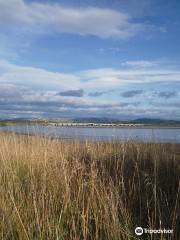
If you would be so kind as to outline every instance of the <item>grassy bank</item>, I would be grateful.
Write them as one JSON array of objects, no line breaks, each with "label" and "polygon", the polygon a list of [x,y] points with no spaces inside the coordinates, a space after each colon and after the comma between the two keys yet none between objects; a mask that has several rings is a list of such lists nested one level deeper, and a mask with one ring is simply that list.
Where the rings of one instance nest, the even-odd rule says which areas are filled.
[{"label": "grassy bank", "polygon": [[174,230],[174,234],[143,235],[140,239],[168,239],[179,240],[178,228],[180,211],[179,207],[180,197],[180,146],[175,144],[161,144],[115,143],[65,142],[56,139],[52,140],[47,138],[0,133],[0,238],[11,240],[15,239],[70,240],[114,240],[137,239],[134,233],[135,227],[140,226],[154,229],[165,228]]}]

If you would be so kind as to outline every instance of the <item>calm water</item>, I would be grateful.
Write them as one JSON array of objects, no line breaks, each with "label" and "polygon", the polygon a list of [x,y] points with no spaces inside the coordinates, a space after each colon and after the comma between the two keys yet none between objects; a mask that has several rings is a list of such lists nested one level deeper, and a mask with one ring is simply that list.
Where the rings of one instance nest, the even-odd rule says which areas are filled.
[{"label": "calm water", "polygon": [[159,142],[180,143],[180,128],[176,129],[170,128],[156,128],[152,129],[148,128],[101,128],[79,127],[71,127],[43,126],[40,125],[36,126],[16,126],[0,127],[0,131],[12,131],[18,133],[24,133],[45,135],[47,136],[64,138],[69,139],[89,140],[106,141],[112,141],[110,140],[117,141],[117,140],[124,141],[133,140],[147,142]]}]

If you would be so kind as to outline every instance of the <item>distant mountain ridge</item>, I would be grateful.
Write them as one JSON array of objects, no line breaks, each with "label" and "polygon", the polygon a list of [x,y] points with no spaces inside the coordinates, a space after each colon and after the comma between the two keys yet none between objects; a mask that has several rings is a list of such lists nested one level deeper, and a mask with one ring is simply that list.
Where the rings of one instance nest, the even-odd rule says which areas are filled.
[{"label": "distant mountain ridge", "polygon": [[136,123],[151,124],[180,124],[180,121],[176,120],[169,120],[157,119],[143,118],[139,118],[141,119],[136,119],[131,121],[131,122]]},{"label": "distant mountain ridge", "polygon": [[85,123],[89,122],[96,123],[112,123],[114,124],[123,123],[142,124],[159,125],[175,125],[180,124],[180,121],[176,120],[168,120],[158,119],[144,118],[140,118],[132,120],[121,120],[117,119],[101,118],[76,118],[78,119],[74,119],[74,122],[80,123],[81,122]]},{"label": "distant mountain ridge", "polygon": [[5,119],[0,119],[0,122],[10,122],[27,123],[38,122],[36,123],[45,122],[65,122],[84,123],[98,123],[120,124],[136,124],[155,125],[172,125],[170,126],[176,125],[180,125],[180,120],[166,120],[162,119],[144,118],[139,118],[132,120],[125,120],[106,118],[97,118],[93,117],[95,118],[73,118],[75,119],[69,118],[58,118],[54,119],[38,118],[34,118],[30,119],[26,118]]}]

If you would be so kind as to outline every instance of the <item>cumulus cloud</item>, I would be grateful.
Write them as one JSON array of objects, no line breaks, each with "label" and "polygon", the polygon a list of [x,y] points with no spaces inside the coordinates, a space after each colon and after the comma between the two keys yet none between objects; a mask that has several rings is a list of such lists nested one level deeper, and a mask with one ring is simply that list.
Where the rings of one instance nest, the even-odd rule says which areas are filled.
[{"label": "cumulus cloud", "polygon": [[18,86],[10,84],[0,84],[0,111],[1,117],[4,115],[10,117],[63,117],[73,117],[82,116],[86,117],[91,116],[121,117],[128,117],[151,116],[151,114],[162,117],[163,116],[167,117],[173,109],[174,113],[173,118],[178,118],[178,111],[175,111],[179,108],[179,104],[180,103],[176,102],[165,104],[167,110],[162,110],[162,103],[155,100],[145,107],[142,102],[127,102],[114,100],[105,100],[97,101],[96,99],[78,98],[74,96],[62,96],[58,95],[56,91],[43,91],[25,87],[26,86]]},{"label": "cumulus cloud", "polygon": [[74,96],[59,96],[56,92],[52,91],[46,91],[34,90],[30,88],[27,88],[23,86],[16,86],[8,84],[6,85],[0,85],[0,113],[2,118],[2,115],[17,116],[24,116],[33,117],[38,115],[41,116],[48,116],[52,117],[54,116],[58,117],[67,116],[76,116],[79,114],[84,115],[89,115],[93,113],[97,116],[100,112],[103,114],[108,112],[114,109],[118,110],[123,108],[129,105],[129,103],[121,103],[114,101],[104,101],[98,102],[95,100],[90,100],[86,99],[78,98]]},{"label": "cumulus cloud", "polygon": [[159,91],[161,90],[157,91],[152,90],[150,91],[144,91],[143,93],[143,97],[145,97],[147,99],[165,99],[169,100],[175,98],[177,98],[178,99],[180,95],[180,92],[176,91],[178,90],[163,90]]},{"label": "cumulus cloud", "polygon": [[92,35],[97,36],[103,38],[115,37],[116,38],[126,38],[131,37],[142,31],[149,27],[143,24],[139,23],[133,23],[131,16],[125,13],[119,12],[119,11],[106,8],[88,7],[78,7],[74,8],[61,6],[62,5],[57,4],[38,2],[34,2],[28,3],[22,0],[0,0],[0,25],[3,25],[11,27],[15,25],[15,24],[20,25],[26,29],[29,28],[35,29],[38,31],[44,31],[46,32],[51,31],[61,33],[72,33],[82,35]]},{"label": "cumulus cloud", "polygon": [[143,97],[147,99],[148,98],[153,99],[159,97],[157,98],[161,98],[168,99],[178,97],[178,92],[176,91],[170,91],[166,90],[162,91],[153,91],[137,90],[130,90],[128,91],[123,92],[122,91],[121,96],[125,98],[129,98],[134,97],[139,95],[143,95]]},{"label": "cumulus cloud", "polygon": [[68,96],[79,97],[83,97],[84,93],[84,90],[80,89],[78,90],[73,90],[65,91],[57,93],[57,95],[64,96]]},{"label": "cumulus cloud", "polygon": [[[29,104],[32,106],[44,106],[48,105],[50,106],[52,105],[58,107],[70,107],[77,108],[82,107],[80,108],[97,107],[107,108],[111,107],[124,106],[124,103],[118,103],[115,101],[103,101],[97,102],[96,100],[92,100],[83,98],[77,98],[77,96],[71,96],[74,94],[69,94],[65,96],[59,95],[60,94],[54,91],[42,90],[44,91],[26,87],[22,85],[21,86],[17,86],[12,84],[0,84],[0,103],[6,105],[6,103],[9,104],[27,105]],[[75,91],[72,92],[75,93]]]},{"label": "cumulus cloud", "polygon": [[[122,86],[128,87],[132,90],[132,84],[139,84],[140,87],[153,83],[172,83],[172,81],[180,82],[180,72],[163,70],[155,71],[149,71],[131,70],[129,71],[113,69],[95,69],[72,73],[71,74],[58,72],[52,72],[44,69],[27,66],[19,66],[6,61],[0,61],[0,114],[13,114],[25,112],[31,116],[35,114],[46,114],[46,116],[63,116],[72,115],[76,116],[80,114],[90,116],[91,114],[96,115],[115,115],[124,113],[124,115],[131,113],[133,117],[140,109],[144,109],[144,103],[137,103],[133,101],[125,101],[117,97],[108,97],[107,101],[100,99],[97,102],[97,97],[103,94],[109,94],[110,92],[123,93],[123,97],[127,98],[142,94],[146,99],[149,95],[157,102],[157,97],[166,98],[172,98],[176,95],[174,91],[153,91],[137,90],[122,91]],[[156,107],[158,112],[162,107],[156,105],[151,107],[151,113]],[[174,105],[174,109],[177,109],[179,105]],[[178,93],[175,97],[179,97]]]},{"label": "cumulus cloud", "polygon": [[179,107],[179,103],[175,104],[175,103],[165,110],[166,111],[162,110],[162,104],[160,103],[153,105],[144,107],[142,103],[111,101],[113,100],[101,101],[91,100],[82,98],[62,96],[58,96],[57,93],[49,91],[43,91],[28,89],[23,86],[19,87],[12,86],[8,85],[0,87],[0,95],[4,89],[9,90],[13,89],[19,93],[14,95],[7,92],[9,91],[4,92],[4,97],[2,100],[0,97],[0,112],[1,116],[12,117],[57,117],[79,117],[77,116],[86,117],[100,117],[104,116],[109,117],[119,117],[117,118],[128,117],[152,116],[168,117],[173,110],[174,111],[173,118],[178,118],[179,116],[178,111],[175,110]]},{"label": "cumulus cloud", "polygon": [[20,99],[21,97],[21,93],[19,89],[14,85],[10,84],[0,84],[0,101],[6,101],[12,98],[13,99]]},{"label": "cumulus cloud", "polygon": [[130,98],[135,96],[140,95],[143,93],[143,90],[128,90],[130,91],[123,92],[121,95],[126,98]]},{"label": "cumulus cloud", "polygon": [[101,96],[107,92],[104,92],[100,91],[102,92],[98,91],[100,92],[97,91],[95,92],[90,92],[88,95],[91,97],[97,97]]},{"label": "cumulus cloud", "polygon": [[163,98],[167,99],[176,97],[178,95],[176,91],[159,91],[161,92],[157,92],[157,96]]},{"label": "cumulus cloud", "polygon": [[109,94],[110,93],[115,92],[115,90],[109,90],[105,91],[100,91],[90,92],[88,95],[88,96],[93,97],[99,97],[105,94]]}]

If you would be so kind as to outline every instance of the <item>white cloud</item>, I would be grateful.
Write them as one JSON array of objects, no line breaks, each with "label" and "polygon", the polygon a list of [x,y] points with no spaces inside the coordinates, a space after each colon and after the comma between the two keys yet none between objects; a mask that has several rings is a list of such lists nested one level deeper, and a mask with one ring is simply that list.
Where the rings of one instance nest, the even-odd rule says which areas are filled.
[{"label": "white cloud", "polygon": [[56,91],[40,90],[35,89],[21,85],[21,86],[10,84],[4,84],[0,83],[0,113],[1,117],[38,117],[42,116],[49,117],[75,117],[82,116],[86,117],[91,116],[121,117],[150,116],[161,117],[165,118],[169,116],[173,116],[173,118],[179,118],[179,104],[178,99],[172,101],[174,102],[164,102],[157,101],[154,97],[150,104],[144,104],[144,102],[140,102],[128,101],[124,102],[123,100],[119,101],[119,99],[114,100],[110,98],[106,100],[101,100],[86,98],[86,95],[82,98],[58,96]]},{"label": "white cloud", "polygon": [[180,81],[180,71],[169,70],[163,69],[156,70],[148,69],[144,70],[144,68],[140,69],[118,70],[116,69],[107,68],[103,69],[94,69],[85,71],[81,73],[81,77],[86,80],[84,84],[86,88],[94,89],[92,88],[101,89],[108,89],[120,87],[123,85],[138,84],[146,83],[161,82],[165,82]]},{"label": "white cloud", "polygon": [[16,24],[21,24],[25,29],[30,28],[34,30],[47,32],[52,31],[60,33],[73,33],[83,35],[92,35],[97,36],[103,38],[115,37],[116,38],[126,38],[131,37],[135,35],[139,32],[144,30],[149,27],[143,24],[139,23],[133,23],[131,18],[128,14],[106,8],[88,7],[77,7],[75,8],[65,7],[58,4],[46,3],[37,3],[39,2],[28,3],[22,0],[0,0],[0,25],[3,26],[3,25],[12,27],[18,25]]},{"label": "white cloud", "polygon": [[127,61],[121,64],[123,66],[133,67],[142,68],[146,68],[153,67],[158,65],[158,62],[156,61],[150,61],[141,60],[137,61]]},{"label": "white cloud", "polygon": [[28,86],[32,86],[36,88],[44,88],[62,90],[75,89],[79,89],[80,83],[80,79],[76,76],[72,74],[67,74],[55,72],[51,72],[44,69],[32,67],[23,66],[19,66],[14,64],[12,64],[6,61],[0,61],[0,83],[9,83]]},{"label": "white cloud", "polygon": [[51,90],[59,92],[62,91],[83,89],[84,90],[105,90],[116,89],[124,85],[139,84],[151,83],[160,82],[171,82],[175,81],[180,82],[180,71],[162,69],[156,70],[148,69],[144,70],[138,69],[120,70],[108,68],[100,69],[95,69],[87,70],[79,72],[71,73],[52,72],[41,68],[37,68],[28,66],[20,66],[10,63],[6,61],[0,61],[0,84],[10,84],[21,85],[38,89]]},{"label": "white cloud", "polygon": [[122,62],[121,65],[124,69],[133,70],[148,71],[158,71],[162,70],[162,72],[167,71],[165,72],[177,71],[175,70],[179,71],[180,67],[179,63],[176,61],[171,60],[171,61],[166,58],[159,58],[161,59],[147,60],[129,60],[125,62]]}]

